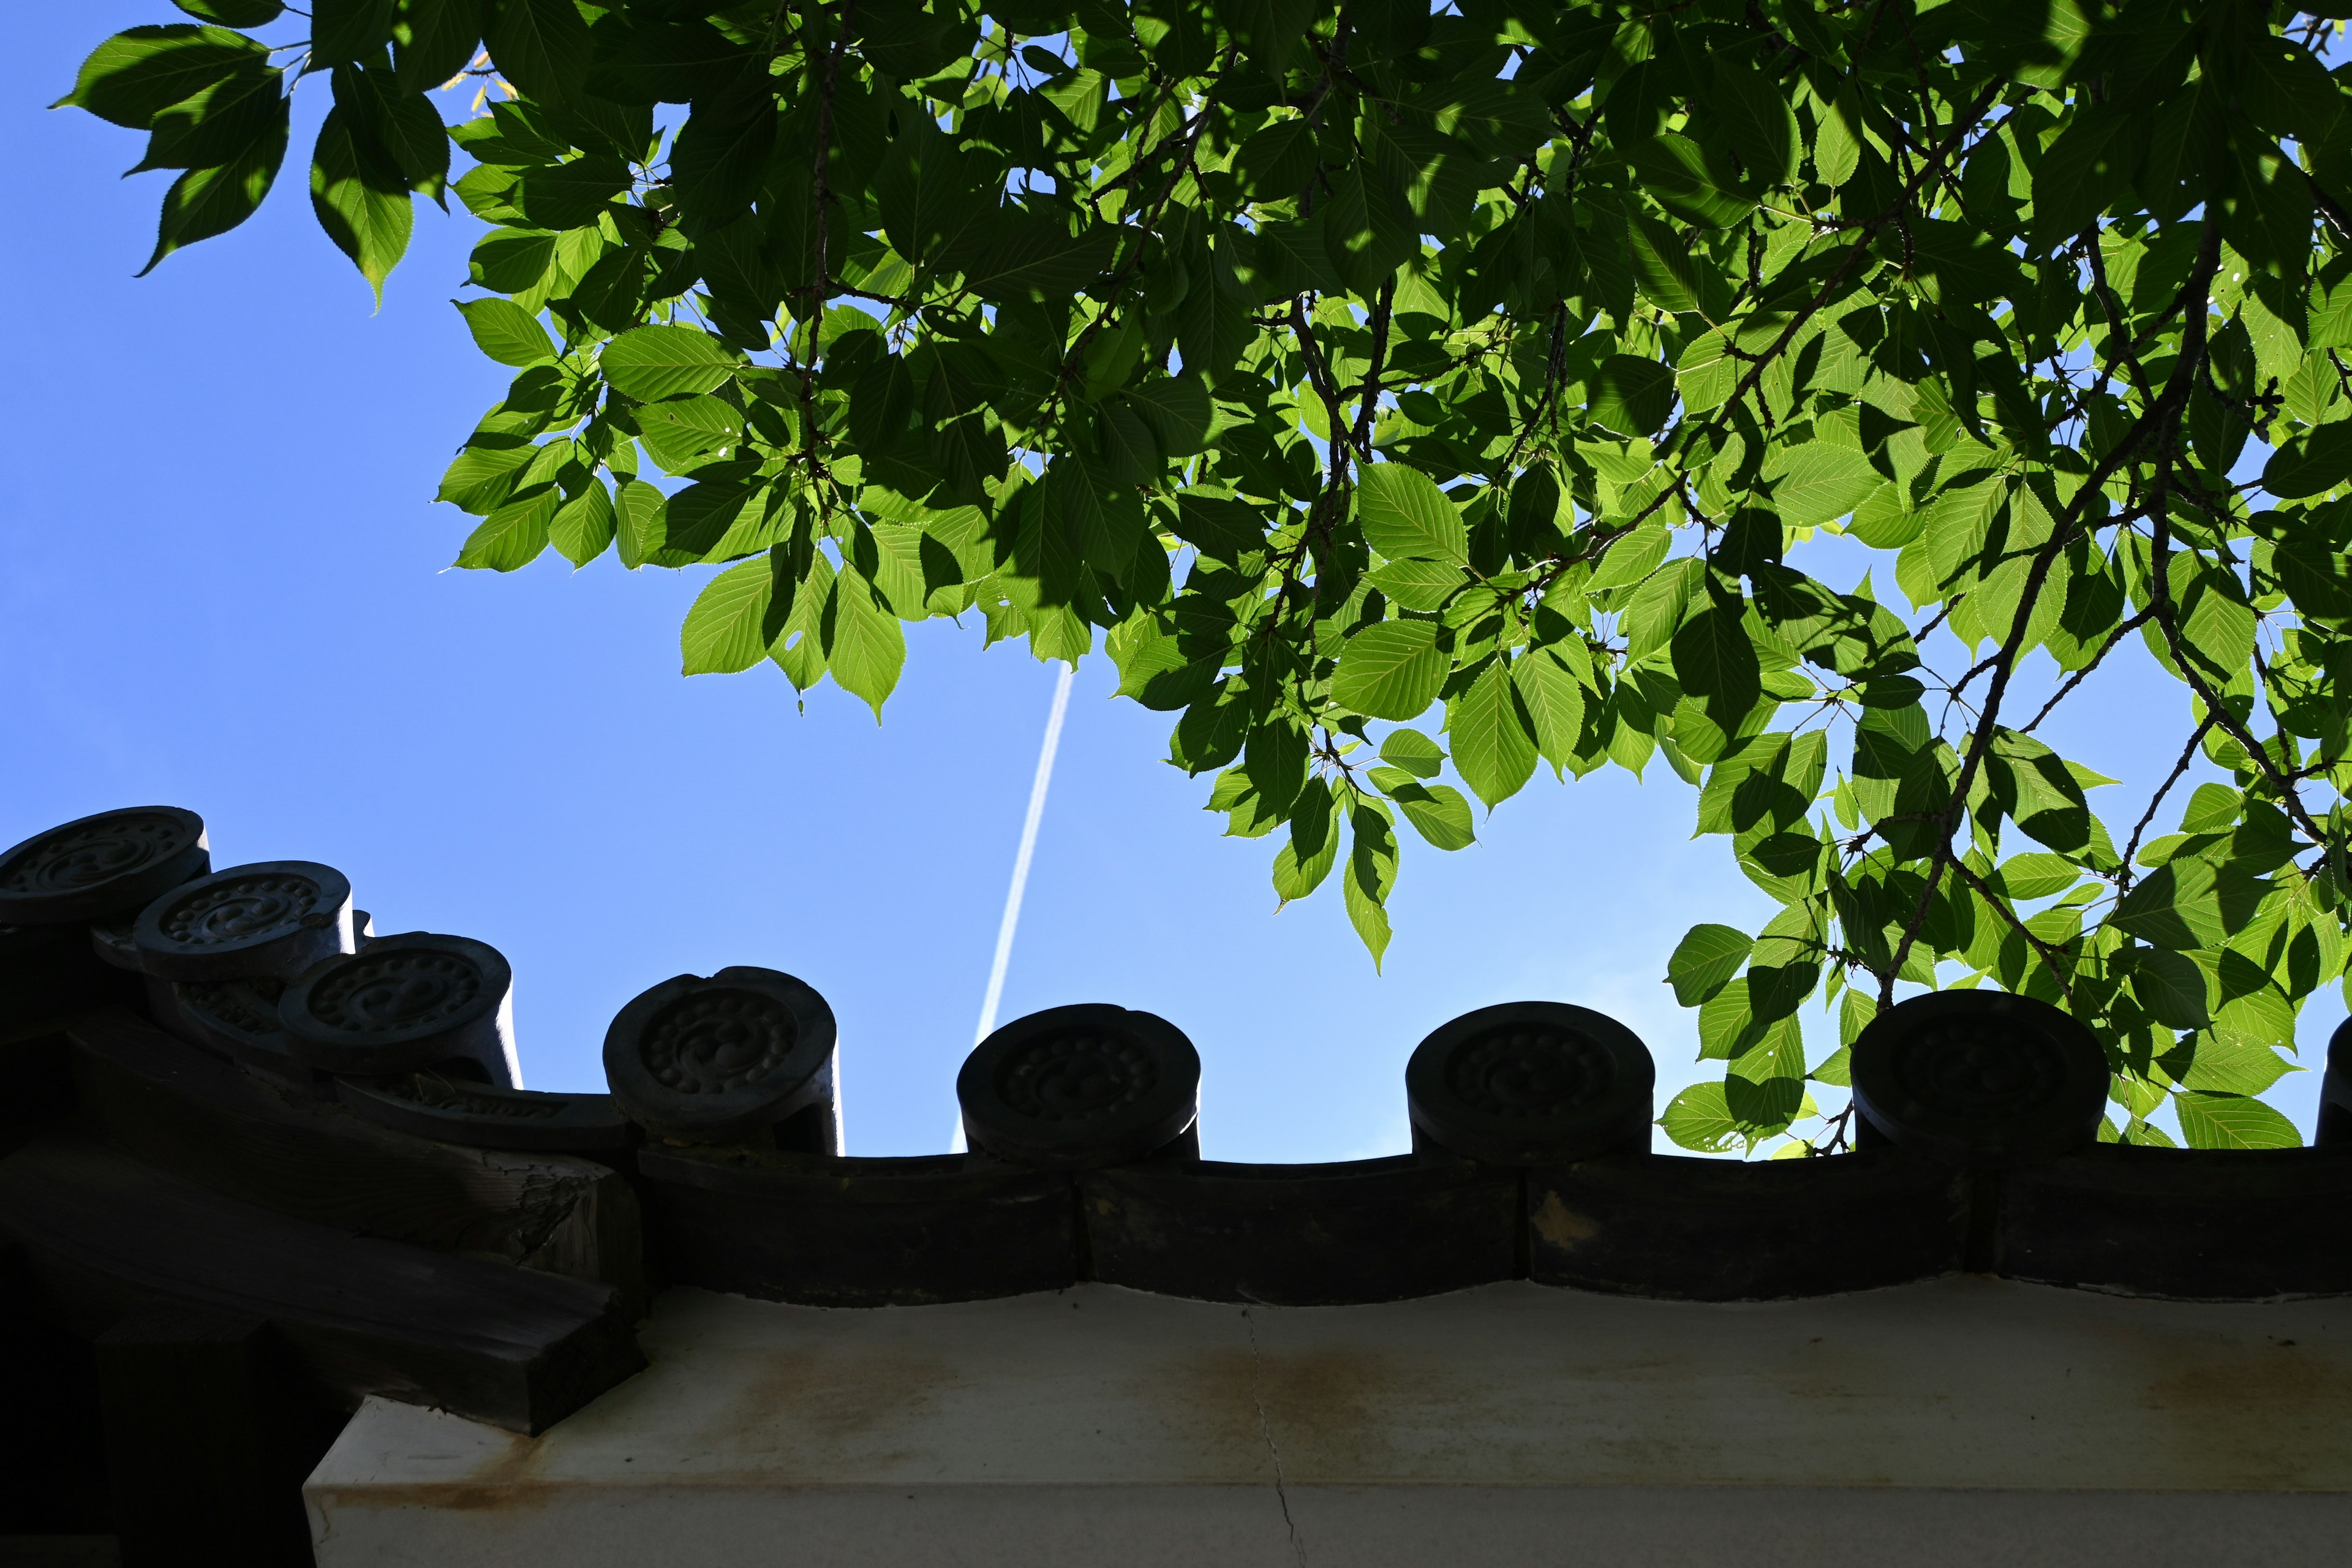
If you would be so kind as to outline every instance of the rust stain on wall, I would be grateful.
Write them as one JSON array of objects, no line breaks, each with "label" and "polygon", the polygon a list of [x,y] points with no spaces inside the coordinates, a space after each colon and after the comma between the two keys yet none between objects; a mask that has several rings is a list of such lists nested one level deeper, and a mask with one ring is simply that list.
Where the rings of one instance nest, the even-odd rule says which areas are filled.
[{"label": "rust stain on wall", "polygon": [[2324,1348],[2275,1338],[2253,1346],[2199,1345],[2197,1361],[2166,1367],[2147,1382],[2143,1404],[2172,1417],[2171,1436],[2183,1482],[2220,1489],[2334,1489],[2352,1465],[2352,1368]]},{"label": "rust stain on wall", "polygon": [[562,1490],[561,1485],[545,1480],[535,1473],[543,1449],[540,1440],[513,1435],[502,1449],[485,1457],[464,1479],[437,1482],[410,1482],[389,1488],[378,1486],[352,1489],[348,1499],[341,1495],[345,1489],[333,1489],[321,1500],[331,1506],[394,1507],[466,1512],[525,1511],[543,1507]]},{"label": "rust stain on wall", "polygon": [[1599,1223],[1590,1217],[1569,1209],[1557,1192],[1547,1193],[1545,1201],[1531,1215],[1531,1225],[1538,1234],[1549,1247],[1563,1250],[1570,1250],[1598,1234],[1601,1228]]},{"label": "rust stain on wall", "polygon": [[868,1464],[880,1458],[871,1438],[911,1430],[942,1390],[958,1380],[953,1365],[939,1354],[906,1347],[832,1345],[746,1350],[738,1353],[734,1394],[710,1420],[709,1430],[718,1447],[763,1455],[795,1449],[814,1467],[851,1459]]},{"label": "rust stain on wall", "polygon": [[1249,1471],[1271,1478],[1275,1451],[1289,1481],[1392,1474],[1412,1469],[1416,1437],[1458,1415],[1464,1438],[1473,1436],[1472,1412],[1484,1403],[1475,1391],[1453,1386],[1414,1361],[1372,1345],[1339,1345],[1303,1350],[1281,1347],[1261,1333],[1255,1347],[1247,1342],[1209,1348],[1159,1363],[1131,1385],[1177,1437],[1223,1458],[1248,1456]]},{"label": "rust stain on wall", "polygon": [[[1236,1323],[1236,1342],[1150,1364],[1125,1384],[1128,1396],[1171,1436],[1201,1450],[1257,1452],[1263,1448],[1258,1360],[1242,1336]],[[1264,1468],[1270,1479],[1270,1462]]]}]

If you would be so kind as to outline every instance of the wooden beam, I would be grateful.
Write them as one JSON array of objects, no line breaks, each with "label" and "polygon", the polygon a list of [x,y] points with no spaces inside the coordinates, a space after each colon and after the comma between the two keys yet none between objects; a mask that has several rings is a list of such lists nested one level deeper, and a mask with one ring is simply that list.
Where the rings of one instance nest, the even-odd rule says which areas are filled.
[{"label": "wooden beam", "polygon": [[617,1287],[632,1313],[643,1303],[641,1245],[636,1200],[625,1179],[604,1164],[566,1155],[456,1147],[374,1124],[347,1111],[272,1086],[118,1009],[80,1019],[71,1031],[83,1103],[99,1122],[141,1157],[206,1187],[321,1225],[602,1281]]},{"label": "wooden beam", "polygon": [[264,1318],[278,1331],[308,1378],[348,1406],[369,1394],[442,1406],[514,1431],[539,1432],[642,1366],[618,1293],[606,1285],[436,1253],[402,1243],[358,1237],[256,1207],[174,1178],[94,1139],[54,1133],[31,1142],[0,1163],[0,1232],[23,1245],[50,1297],[91,1335],[161,1298],[209,1305]]}]

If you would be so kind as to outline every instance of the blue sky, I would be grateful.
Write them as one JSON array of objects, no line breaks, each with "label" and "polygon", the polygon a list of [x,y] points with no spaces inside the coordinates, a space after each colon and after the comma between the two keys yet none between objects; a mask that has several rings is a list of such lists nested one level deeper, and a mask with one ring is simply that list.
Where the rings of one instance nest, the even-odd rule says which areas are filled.
[{"label": "blue sky", "polygon": [[[709,571],[624,573],[610,555],[576,574],[552,553],[514,576],[446,570],[472,520],[430,499],[454,446],[505,386],[451,308],[478,225],[421,209],[416,241],[373,315],[366,285],[318,231],[293,166],[256,220],[138,279],[168,174],[115,177],[139,157],[140,138],[74,110],[47,112],[91,45],[117,27],[177,18],[167,5],[100,3],[12,13],[0,28],[0,118],[26,171],[0,261],[16,311],[0,419],[0,843],[112,805],[171,802],[206,816],[216,864],[301,857],[343,868],[382,931],[440,930],[491,942],[514,962],[522,1059],[535,1088],[600,1089],[603,1030],[629,996],[668,975],[751,963],[790,970],[825,993],[841,1020],[849,1142],[863,1154],[940,1151],[954,1121],[953,1073],[971,1043],[1055,673],[1015,645],[982,651],[977,625],[910,627],[908,671],[883,721],[828,684],[800,706],[779,671],[680,679],[677,627]],[[1160,1012],[1188,1032],[1204,1057],[1202,1147],[1213,1158],[1323,1161],[1403,1149],[1402,1061],[1425,1032],[1468,1008],[1520,997],[1578,1001],[1623,1018],[1660,1058],[1660,1100],[1696,1076],[1695,1021],[1659,980],[1675,941],[1701,920],[1755,929],[1772,910],[1717,840],[1692,840],[1696,796],[1658,763],[1643,785],[1616,769],[1565,787],[1543,774],[1454,856],[1408,842],[1385,974],[1375,976],[1330,888],[1277,915],[1266,873],[1274,842],[1220,839],[1207,789],[1161,762],[1169,718],[1108,697],[1117,679],[1097,655],[1080,668],[1000,1016],[1095,999]],[[2120,836],[2186,735],[2185,694],[2137,652],[2105,668],[2045,731],[2063,752],[2126,782],[2094,801]],[[2317,1072],[2292,1076],[2273,1098],[2308,1131]],[[2344,1011],[2333,994],[2305,1009],[2306,1061]],[[297,158],[324,104],[298,94]],[[1851,559],[1814,568],[1846,586],[1863,568],[1858,548]],[[2020,700],[2049,685],[2040,660]],[[1815,1058],[1834,1040],[1808,1021]]]}]

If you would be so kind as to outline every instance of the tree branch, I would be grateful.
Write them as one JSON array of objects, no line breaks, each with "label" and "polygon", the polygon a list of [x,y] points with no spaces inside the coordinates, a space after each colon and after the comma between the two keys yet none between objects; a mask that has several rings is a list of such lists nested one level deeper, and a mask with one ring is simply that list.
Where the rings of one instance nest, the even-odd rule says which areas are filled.
[{"label": "tree branch", "polygon": [[2089,663],[2071,676],[2021,733],[2030,734],[2070,692],[2099,667],[2106,655],[2125,637],[2152,618],[2153,610],[2144,610],[2124,621],[2113,629]]},{"label": "tree branch", "polygon": [[[2155,435],[2159,452],[2168,451],[2205,352],[2206,312],[2201,303],[2194,309],[2179,363],[2160,402],[2149,409],[2084,480],[2049,539],[2036,552],[1979,719],[1943,821],[1925,883],[1881,991],[1881,1005],[1892,1005],[1894,984],[1921,929],[1946,866],[1952,863],[1952,839],[1965,813],[1974,781],[1994,737],[2002,701],[2021,653],[2038,598],[2056,557],[2071,540],[2087,506],[2103,492],[2105,482],[2144,441]],[[2205,299],[2220,259],[2220,226],[2209,220],[2204,224],[2200,254],[2184,292]]]},{"label": "tree branch", "polygon": [[1364,461],[1370,460],[1370,438],[1376,414],[1381,378],[1384,367],[1396,288],[1393,273],[1380,289],[1370,320],[1372,337],[1370,363],[1360,387],[1360,401],[1355,427],[1355,445]]},{"label": "tree branch", "polygon": [[2162,801],[2189,768],[2200,746],[2215,723],[2214,713],[2209,709],[2207,716],[2196,728],[2169,774],[2152,796],[2143,816],[2134,828],[2123,854],[2117,890],[2127,890],[2132,881],[2132,867],[2144,833],[2154,818]]},{"label": "tree branch", "polygon": [[[834,104],[840,65],[858,0],[845,0],[828,55],[820,88],[813,157],[814,240],[814,279],[810,291],[809,343],[800,372],[803,447],[814,479],[819,461],[816,451],[817,429],[814,405],[814,374],[822,349],[823,321],[829,291],[827,250],[830,194],[826,177]],[[821,513],[829,507],[823,487],[814,485]]]},{"label": "tree branch", "polygon": [[2004,897],[1997,894],[1962,860],[1956,858],[1950,862],[1953,873],[1970,887],[2032,947],[2071,1003],[2071,964],[2063,949],[2055,947],[2032,931]]}]

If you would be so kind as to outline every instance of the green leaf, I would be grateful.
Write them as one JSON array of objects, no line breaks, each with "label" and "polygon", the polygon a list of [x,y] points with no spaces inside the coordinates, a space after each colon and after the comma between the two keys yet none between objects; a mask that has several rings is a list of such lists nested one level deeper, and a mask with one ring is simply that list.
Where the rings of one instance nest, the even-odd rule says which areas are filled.
[{"label": "green leaf", "polygon": [[732,673],[748,669],[766,658],[773,628],[767,626],[773,595],[775,567],[764,553],[731,567],[711,579],[695,600],[681,627],[682,674]]},{"label": "green leaf", "polygon": [[1615,538],[1586,587],[1592,595],[1645,581],[1664,559],[1670,543],[1669,531],[1663,522],[1652,521]]},{"label": "green leaf", "polygon": [[2185,1142],[2190,1148],[2252,1150],[2301,1147],[2302,1140],[2295,1127],[2281,1112],[2259,1100],[2238,1095],[2213,1093],[2180,1093],[2173,1100]]},{"label": "green leaf", "polygon": [[1444,760],[1444,754],[1435,742],[1416,730],[1400,729],[1391,732],[1382,742],[1379,753],[1384,762],[1423,780],[1437,777]]},{"label": "green leaf", "polygon": [[409,189],[395,169],[388,168],[361,144],[352,114],[340,103],[326,115],[315,146],[310,178],[311,201],[316,217],[330,237],[355,264],[381,302],[383,279],[404,254],[414,220]]},{"label": "green leaf", "polygon": [[549,523],[550,542],[577,568],[598,557],[615,538],[615,518],[613,499],[602,482],[592,479],[578,495],[564,502]]},{"label": "green leaf", "polygon": [[1394,604],[1407,609],[1433,613],[1443,608],[1469,581],[1461,566],[1449,563],[1423,561],[1390,561],[1369,574],[1368,580]]},{"label": "green leaf", "polygon": [[497,509],[466,541],[455,563],[462,568],[482,568],[504,573],[518,570],[537,558],[549,543],[549,527],[561,503],[561,494],[553,485],[536,486]]},{"label": "green leaf", "polygon": [[1669,959],[1667,977],[1681,1005],[1694,1008],[1715,994],[1735,977],[1753,949],[1752,939],[1735,929],[1721,924],[1701,923],[1690,929]]},{"label": "green leaf", "polygon": [[163,199],[156,247],[139,275],[151,271],[165,256],[186,245],[223,233],[243,222],[257,210],[274,181],[285,153],[288,132],[282,114],[278,122],[226,164],[190,171],[174,182]]},{"label": "green leaf", "polygon": [[1735,610],[1718,604],[1711,604],[1687,618],[1672,636],[1670,647],[1674,672],[1686,693],[1704,699],[1710,717],[1728,734],[1759,699],[1761,676],[1756,647],[1742,619]]},{"label": "green leaf", "polygon": [[1254,133],[1244,142],[1234,159],[1234,168],[1245,192],[1260,201],[1275,201],[1297,196],[1312,178],[1318,162],[1314,126],[1307,118],[1279,121]]},{"label": "green leaf", "polygon": [[1832,100],[1815,99],[1818,127],[1812,146],[1815,173],[1823,184],[1833,188],[1844,185],[1853,175],[1859,165],[1861,142],[1858,113],[1851,90],[1839,92]]},{"label": "green leaf", "polygon": [[310,36],[312,54],[322,65],[359,60],[381,50],[392,41],[392,0],[311,0]]},{"label": "green leaf", "polygon": [[1322,778],[1313,776],[1307,780],[1289,808],[1290,836],[1276,855],[1271,877],[1278,897],[1284,903],[1308,896],[1321,884],[1336,863],[1341,837],[1341,824],[1335,813],[1330,787]]},{"label": "green leaf", "polygon": [[1701,226],[1718,228],[1738,224],[1754,209],[1754,203],[1720,185],[1708,168],[1706,156],[1696,142],[1675,132],[1664,132],[1624,149],[1626,160],[1642,181],[1642,188],[1678,216]]},{"label": "green leaf", "polygon": [[1629,258],[1639,290],[1661,309],[1679,316],[1699,309],[1696,278],[1688,247],[1669,227],[1640,213],[1629,214]]},{"label": "green leaf", "polygon": [[1330,256],[1321,221],[1301,222],[1266,221],[1256,230],[1252,282],[1265,298],[1283,298],[1309,292],[1343,293],[1346,286]]},{"label": "green leaf", "polygon": [[733,405],[716,396],[706,395],[671,400],[643,406],[636,412],[640,436],[647,453],[668,472],[690,472],[711,456],[729,457],[743,428],[743,416]]},{"label": "green leaf", "polygon": [[231,161],[247,145],[276,132],[286,120],[289,110],[282,92],[283,70],[257,68],[236,72],[154,115],[149,145],[141,161],[128,174],[160,168],[206,169]]},{"label": "green leaf", "polygon": [[538,448],[520,437],[478,437],[462,449],[446,472],[435,499],[479,515],[487,514],[515,485],[522,470],[537,458]]},{"label": "green leaf", "polygon": [[1725,403],[1738,385],[1744,367],[1732,354],[1724,333],[1712,329],[1689,341],[1677,359],[1675,374],[1676,387],[1687,412],[1695,414],[1709,412]]},{"label": "green leaf", "polygon": [[964,255],[971,245],[994,233],[994,209],[991,196],[981,190],[972,157],[959,148],[954,138],[940,133],[925,120],[916,118],[890,145],[887,158],[874,184],[879,216],[893,250],[911,260],[930,263]]},{"label": "green leaf", "polygon": [[2282,499],[2301,499],[2322,494],[2352,478],[2352,423],[2339,422],[2320,426],[2307,436],[2284,444],[2264,465],[2261,482],[2263,489]]},{"label": "green leaf", "polygon": [[1744,1143],[1738,1121],[1733,1117],[1727,1101],[1724,1083],[1719,1081],[1690,1085],[1673,1097],[1657,1124],[1677,1146],[1703,1153],[1727,1153]]},{"label": "green leaf", "polygon": [[2134,994],[2151,1016],[2170,1028],[2200,1029],[2210,1022],[2204,973],[2184,953],[2163,947],[2136,950],[2132,984]]},{"label": "green leaf", "polygon": [[1583,687],[1570,666],[1550,648],[1536,648],[1513,662],[1512,682],[1533,727],[1539,755],[1553,765],[1556,774],[1574,763],[1584,726],[1586,705]]},{"label": "green leaf", "polygon": [[625,569],[634,571],[649,563],[666,566],[684,565],[684,560],[665,559],[666,530],[666,497],[652,484],[633,478],[616,480],[614,500],[615,533],[619,557]]},{"label": "green leaf", "polygon": [[2042,155],[2033,176],[2034,249],[2045,250],[2075,236],[2128,191],[2147,142],[2145,122],[2116,109],[2095,107],[2076,110],[2069,125]]},{"label": "green leaf", "polygon": [[1249,555],[1265,550],[1265,537],[1255,510],[1246,503],[1186,492],[1178,497],[1175,516],[1165,523],[1178,538],[1200,550],[1202,554],[1228,563],[1238,563]]},{"label": "green leaf", "polygon": [[281,0],[172,0],[177,8],[200,19],[235,28],[252,28],[266,25],[278,16],[284,9]]},{"label": "green leaf", "polygon": [[435,89],[455,77],[477,55],[481,33],[482,7],[474,0],[394,0],[393,33],[395,83],[403,92],[419,93]]},{"label": "green leaf", "polygon": [[1530,719],[1519,700],[1504,662],[1497,658],[1448,704],[1446,727],[1455,769],[1490,810],[1517,792],[1532,774],[1538,753]]},{"label": "green leaf", "polygon": [[777,148],[779,119],[772,100],[763,96],[728,113],[719,107],[691,115],[674,141],[669,166],[680,209],[699,225],[713,227],[749,206],[758,196]]},{"label": "green leaf", "polygon": [[[1381,779],[1374,780],[1397,805],[1408,822],[1434,847],[1448,851],[1462,849],[1475,841],[1470,805],[1458,790],[1445,784],[1425,784],[1404,778]],[[1375,774],[1392,772],[1383,768]]]},{"label": "green leaf", "polygon": [[2032,900],[2062,892],[2074,885],[2082,875],[2076,864],[2060,855],[2042,852],[2031,852],[2015,856],[2001,863],[1990,885],[2013,900]]},{"label": "green leaf", "polygon": [[1186,374],[1171,377],[1154,377],[1128,387],[1123,396],[1138,410],[1150,428],[1160,451],[1172,458],[1189,457],[1203,450],[1213,424],[1213,411],[1209,391],[1197,375]]},{"label": "green leaf", "polygon": [[583,86],[593,53],[589,29],[572,0],[490,0],[485,41],[498,71],[530,99],[543,104],[563,104]]},{"label": "green leaf", "polygon": [[1391,823],[1370,805],[1359,804],[1350,814],[1353,841],[1343,879],[1343,899],[1350,921],[1379,969],[1391,938],[1391,926],[1384,905],[1395,880],[1398,850]]},{"label": "green leaf", "polygon": [[490,114],[446,127],[446,136],[482,163],[524,168],[554,165],[571,157],[573,149],[542,133],[533,121],[526,120],[514,104],[493,104]]},{"label": "green leaf", "polygon": [[1356,514],[1367,542],[1379,552],[1392,559],[1435,560],[1467,565],[1469,539],[1460,514],[1432,479],[1417,469],[1397,463],[1379,463],[1362,469],[1355,499]]},{"label": "green leaf", "polygon": [[1008,214],[1001,216],[986,244],[963,261],[967,287],[992,300],[1046,300],[1074,297],[1104,270],[1111,251],[1111,237],[1098,229],[1073,237],[1052,221]]},{"label": "green leaf", "polygon": [[865,578],[852,567],[845,566],[836,577],[824,610],[824,638],[827,659],[834,677],[844,689],[870,704],[879,723],[882,706],[895,688],[904,665],[906,647],[902,625]]},{"label": "green leaf", "polygon": [[1729,55],[1717,55],[1713,60],[1716,100],[1707,106],[1726,122],[1752,178],[1773,184],[1790,181],[1796,174],[1802,147],[1801,133],[1777,70]]},{"label": "green leaf", "polygon": [[1660,431],[1669,419],[1675,395],[1675,370],[1655,361],[1617,353],[1604,360],[1594,376],[1588,415],[1593,421],[1625,437],[1649,437]]},{"label": "green leaf", "polygon": [[2352,619],[2352,554],[2320,541],[2297,538],[2278,542],[2273,555],[2273,570],[2301,612],[2337,621]]},{"label": "green leaf", "polygon": [[341,66],[332,74],[336,104],[351,110],[353,142],[362,157],[380,166],[384,178],[446,205],[443,195],[450,162],[450,139],[437,110],[425,96],[402,90],[394,74],[380,67]]},{"label": "green leaf", "polygon": [[[2176,1072],[2177,1080],[2186,1089],[2252,1096],[2264,1092],[2293,1068],[2268,1044],[2202,1034],[2195,1041],[2192,1059],[2186,1072]],[[2287,1021],[2287,1035],[2292,1036],[2292,1016]]]},{"label": "green leaf", "polygon": [[510,197],[531,225],[551,230],[566,230],[597,225],[631,184],[631,173],[624,160],[609,155],[589,155],[550,166],[523,169]]},{"label": "green leaf", "polygon": [[1771,489],[1774,507],[1784,525],[1815,526],[1846,515],[1884,481],[1860,451],[1816,440],[1794,450]]},{"label": "green leaf", "polygon": [[232,76],[255,69],[267,63],[267,50],[259,43],[226,28],[179,24],[134,27],[105,40],[83,63],[73,90],[51,107],[80,107],[100,118],[129,129],[146,131],[156,114]]},{"label": "green leaf", "polygon": [[478,287],[509,295],[522,294],[545,276],[556,255],[557,235],[502,228],[495,230],[476,246],[469,259],[469,281]]},{"label": "green leaf", "polygon": [[1309,752],[1307,731],[1286,714],[1276,713],[1249,727],[1243,753],[1248,776],[1268,808],[1277,812],[1287,807],[1305,783],[1308,771]]},{"label": "green leaf", "polygon": [[646,402],[712,392],[730,379],[738,364],[732,353],[709,335],[688,327],[657,324],[639,327],[617,336],[604,348],[598,365],[612,386],[627,395]]},{"label": "green leaf", "polygon": [[807,691],[824,679],[828,665],[822,626],[832,600],[835,572],[830,559],[821,551],[812,553],[806,574],[794,594],[793,605],[779,636],[770,646],[770,658],[782,669],[797,691]]},{"label": "green leaf", "polygon": [[545,330],[531,314],[508,299],[492,298],[469,301],[452,301],[463,315],[478,347],[494,362],[523,368],[552,359],[556,351]]},{"label": "green leaf", "polygon": [[1438,626],[1427,621],[1389,621],[1369,626],[1347,641],[1332,680],[1332,700],[1352,710],[1370,717],[1402,721],[1419,716],[1437,697],[1452,664],[1449,656],[1437,646]]}]

